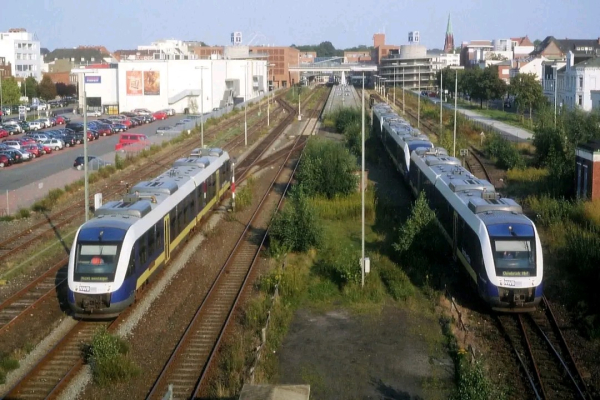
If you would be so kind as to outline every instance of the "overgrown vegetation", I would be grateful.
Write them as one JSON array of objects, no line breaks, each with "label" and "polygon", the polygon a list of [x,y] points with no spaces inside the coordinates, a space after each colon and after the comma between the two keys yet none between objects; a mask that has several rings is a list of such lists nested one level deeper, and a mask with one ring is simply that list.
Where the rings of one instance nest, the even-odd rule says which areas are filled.
[{"label": "overgrown vegetation", "polygon": [[252,202],[252,197],[255,184],[255,180],[252,176],[246,180],[245,186],[244,184],[236,193],[235,211],[242,211],[246,209]]},{"label": "overgrown vegetation", "polygon": [[525,165],[525,161],[523,157],[519,152],[515,144],[503,138],[497,134],[492,134],[487,136],[483,146],[487,157],[493,160],[496,160],[496,165],[500,168],[504,169],[523,168]]},{"label": "overgrown vegetation", "polygon": [[349,194],[356,189],[357,178],[354,173],[357,170],[355,157],[345,148],[338,143],[333,142],[316,138],[309,141],[304,151],[297,173],[298,180],[301,182],[307,196],[323,195],[328,198],[333,198],[336,196],[344,196]]},{"label": "overgrown vegetation", "polygon": [[105,327],[97,331],[94,335],[91,344],[85,347],[84,351],[86,362],[90,364],[93,376],[94,382],[101,386],[105,386],[112,383],[125,381],[138,375],[141,371],[139,367],[128,357],[129,348],[127,343],[122,339],[108,332]]},{"label": "overgrown vegetation", "polygon": [[6,382],[6,374],[11,371],[17,369],[19,366],[19,361],[6,354],[0,354],[0,385],[5,384]]}]

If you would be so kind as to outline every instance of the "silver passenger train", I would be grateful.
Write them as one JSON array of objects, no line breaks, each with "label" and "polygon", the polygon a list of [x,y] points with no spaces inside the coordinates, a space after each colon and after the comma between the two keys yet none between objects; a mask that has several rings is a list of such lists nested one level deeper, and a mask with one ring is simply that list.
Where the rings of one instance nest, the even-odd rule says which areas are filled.
[{"label": "silver passenger train", "polygon": [[449,156],[444,149],[435,147],[428,139],[392,110],[390,106],[380,103],[373,106],[373,131],[382,141],[394,164],[416,197],[423,190],[430,207],[434,210],[443,235],[452,247],[453,258],[459,259],[477,289],[479,296],[495,310],[521,312],[534,311],[542,296],[543,258],[539,235],[533,222],[523,214],[521,206],[511,199],[501,197],[490,182],[476,177],[466,170],[459,159]]},{"label": "silver passenger train", "polygon": [[106,318],[116,316],[133,302],[137,291],[157,271],[169,262],[172,253],[185,239],[212,207],[216,205],[231,185],[232,179],[232,166],[229,154],[221,149],[197,149],[192,152],[193,156],[177,160],[171,168],[152,180],[140,182],[131,188],[122,200],[109,202],[95,210],[94,217],[80,227],[76,234],[70,253],[68,269],[68,302],[76,317],[89,318]]}]

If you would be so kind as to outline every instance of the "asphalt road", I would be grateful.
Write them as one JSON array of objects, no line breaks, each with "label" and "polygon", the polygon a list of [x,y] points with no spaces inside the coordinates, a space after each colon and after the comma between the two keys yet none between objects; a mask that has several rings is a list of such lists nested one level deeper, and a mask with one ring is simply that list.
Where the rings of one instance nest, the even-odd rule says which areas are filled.
[{"label": "asphalt road", "polygon": [[[0,190],[15,190],[32,183],[40,181],[60,172],[73,168],[73,163],[76,157],[83,154],[83,145],[76,145],[76,146],[53,152],[31,161],[0,169]],[[113,134],[115,135],[100,138],[88,143],[88,155],[93,155],[102,158],[110,163],[114,163],[114,150],[120,134]],[[132,128],[129,132],[146,134],[153,143],[159,143],[165,140],[169,140],[171,137],[167,135],[156,135],[156,129],[161,126],[170,125],[175,125],[176,122],[186,117],[183,115],[169,117],[166,121],[155,121],[151,123]],[[80,121],[82,117],[71,118],[73,122]],[[88,120],[92,120],[96,118],[88,118]]]}]

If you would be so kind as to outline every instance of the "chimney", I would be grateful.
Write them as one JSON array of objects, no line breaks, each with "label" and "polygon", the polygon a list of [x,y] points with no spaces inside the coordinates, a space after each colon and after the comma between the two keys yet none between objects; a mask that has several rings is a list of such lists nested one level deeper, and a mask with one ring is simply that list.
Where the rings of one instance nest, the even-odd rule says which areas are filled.
[{"label": "chimney", "polygon": [[569,69],[574,66],[574,55],[572,51],[569,51],[567,55],[567,64],[569,68]]}]

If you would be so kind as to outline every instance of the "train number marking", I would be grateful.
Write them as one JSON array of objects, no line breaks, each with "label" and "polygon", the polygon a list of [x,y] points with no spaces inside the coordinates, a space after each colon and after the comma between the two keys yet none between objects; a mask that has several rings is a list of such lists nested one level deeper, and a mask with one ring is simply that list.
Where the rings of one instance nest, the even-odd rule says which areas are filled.
[{"label": "train number marking", "polygon": [[516,286],[516,282],[514,280],[510,280],[504,279],[503,282],[504,285],[507,286],[514,287]]},{"label": "train number marking", "polygon": [[80,286],[79,289],[80,292],[90,292],[90,286]]}]

